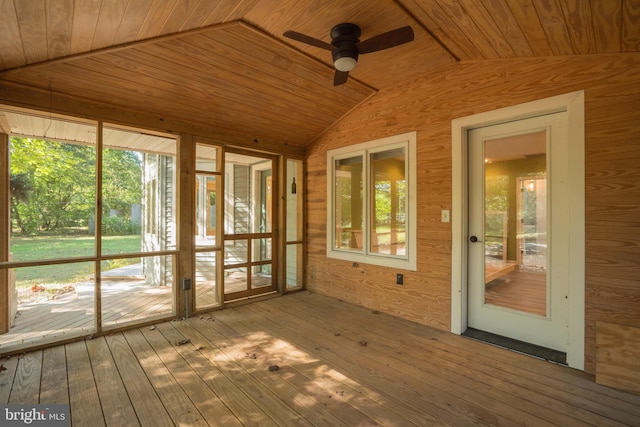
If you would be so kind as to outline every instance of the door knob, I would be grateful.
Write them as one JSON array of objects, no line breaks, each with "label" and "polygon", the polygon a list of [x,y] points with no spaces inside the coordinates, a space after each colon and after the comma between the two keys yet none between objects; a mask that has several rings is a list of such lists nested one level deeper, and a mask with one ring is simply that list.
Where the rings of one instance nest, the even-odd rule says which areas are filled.
[{"label": "door knob", "polygon": [[471,235],[469,239],[472,243],[481,242],[475,235]]}]

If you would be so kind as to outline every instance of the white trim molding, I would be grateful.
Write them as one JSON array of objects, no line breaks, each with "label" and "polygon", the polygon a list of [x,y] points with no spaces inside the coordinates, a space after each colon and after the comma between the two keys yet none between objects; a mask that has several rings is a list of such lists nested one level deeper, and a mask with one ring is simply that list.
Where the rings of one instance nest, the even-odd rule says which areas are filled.
[{"label": "white trim molding", "polygon": [[[417,270],[417,170],[416,153],[417,135],[415,131],[327,151],[327,232],[326,253],[327,257],[388,267],[413,271]],[[404,255],[391,255],[374,253],[369,250],[369,235],[371,223],[370,216],[370,167],[369,154],[404,148],[406,165],[405,172],[405,177],[407,189],[407,202],[405,243],[406,251]],[[363,162],[363,180],[366,191],[363,192],[363,249],[355,251],[341,249],[334,247],[335,237],[335,184],[336,180],[335,171],[335,160],[344,159],[351,157],[361,157]]]},{"label": "white trim molding", "polygon": [[467,260],[466,248],[468,200],[467,185],[468,162],[467,155],[467,136],[470,129],[502,123],[558,112],[567,112],[571,175],[570,190],[567,196],[571,198],[571,213],[569,283],[569,324],[567,354],[567,365],[584,371],[585,328],[585,152],[584,90],[544,99],[481,113],[452,120],[452,216],[451,331],[455,334],[462,334],[467,328]]}]

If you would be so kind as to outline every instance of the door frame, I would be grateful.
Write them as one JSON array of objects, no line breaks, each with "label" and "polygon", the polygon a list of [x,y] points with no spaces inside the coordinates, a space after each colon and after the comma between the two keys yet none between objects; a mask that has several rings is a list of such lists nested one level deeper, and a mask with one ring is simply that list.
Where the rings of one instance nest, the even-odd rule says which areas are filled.
[{"label": "door frame", "polygon": [[[265,160],[250,166],[250,174],[248,178],[250,183],[249,197],[252,201],[252,210],[256,208],[253,203],[260,192],[259,188],[261,172],[268,169],[268,163],[272,172],[272,196],[271,205],[272,223],[270,232],[227,233],[228,230],[224,230],[223,239],[223,260],[224,252],[228,250],[234,240],[248,240],[247,263],[239,263],[234,267],[247,267],[247,290],[227,293],[225,288],[226,284],[223,277],[222,296],[223,304],[232,303],[241,299],[250,298],[267,294],[278,292],[280,241],[278,237],[278,220],[280,213],[278,202],[279,198],[279,185],[278,178],[280,163],[278,155],[237,148],[226,148],[225,154],[231,153]],[[271,268],[271,285],[267,287],[253,288],[251,282],[251,269],[256,265],[268,265],[254,260],[255,251],[252,245],[252,240],[262,238],[272,238],[272,257],[270,262]],[[251,228],[256,227],[255,218],[252,211],[250,222]],[[226,271],[224,260],[221,269]],[[225,161],[225,174],[227,166]],[[225,203],[225,209],[229,208]]]},{"label": "door frame", "polygon": [[507,122],[557,112],[567,111],[569,146],[572,172],[569,187],[570,206],[576,211],[571,213],[569,282],[569,324],[567,352],[567,364],[575,369],[584,370],[585,326],[585,212],[584,91],[577,91],[548,98],[459,118],[452,120],[452,259],[451,282],[451,332],[460,335],[467,329],[467,308],[468,300],[467,277],[468,261],[467,256],[468,234],[468,156],[467,152],[468,130],[475,128]]}]

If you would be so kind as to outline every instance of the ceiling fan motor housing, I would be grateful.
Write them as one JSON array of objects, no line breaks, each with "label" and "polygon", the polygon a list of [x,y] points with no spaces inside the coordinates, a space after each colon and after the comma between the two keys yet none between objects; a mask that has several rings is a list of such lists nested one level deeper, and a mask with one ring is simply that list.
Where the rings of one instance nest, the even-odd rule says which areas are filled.
[{"label": "ceiling fan motor housing", "polygon": [[332,56],[335,68],[339,71],[346,72],[351,71],[355,66],[357,62],[359,54],[357,47],[361,33],[360,29],[357,25],[349,23],[343,23],[333,27],[330,33],[332,40],[331,44],[335,47],[332,52]]}]

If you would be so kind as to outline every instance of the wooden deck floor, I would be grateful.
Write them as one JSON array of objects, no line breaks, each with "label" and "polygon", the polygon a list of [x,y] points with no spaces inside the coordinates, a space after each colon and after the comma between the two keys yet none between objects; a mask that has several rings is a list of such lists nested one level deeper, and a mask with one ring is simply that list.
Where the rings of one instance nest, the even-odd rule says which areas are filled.
[{"label": "wooden deck floor", "polygon": [[[14,346],[36,345],[54,340],[60,340],[76,336],[84,336],[95,332],[95,298],[93,284],[87,283],[76,285],[76,291],[64,294],[55,299],[40,301],[26,302],[19,305],[14,325],[7,334],[0,335],[0,355]],[[173,313],[173,303],[172,288],[168,286],[148,286],[141,280],[104,281],[102,291],[102,326],[107,329],[119,327],[134,322],[141,322],[147,319],[171,317]]]},{"label": "wooden deck floor", "polygon": [[485,303],[513,309],[537,315],[544,316],[547,314],[546,306],[547,300],[546,271],[527,271],[516,268],[486,284],[485,299]]},{"label": "wooden deck floor", "polygon": [[[0,355],[10,352],[16,347],[36,346],[42,344],[95,333],[95,304],[93,292],[87,284],[86,290],[65,294],[56,299],[46,301],[26,303],[20,306],[14,324],[8,333],[0,335]],[[131,324],[145,322],[156,319],[166,319],[173,316],[173,296],[171,287],[149,286],[133,282],[122,281],[114,286],[103,286],[102,309],[102,322],[103,330],[118,328]],[[216,290],[215,285],[198,285],[197,303],[199,308],[216,306]]]},{"label": "wooden deck floor", "polygon": [[74,426],[268,425],[369,426],[451,425],[614,426],[640,426],[640,397],[597,385],[591,375],[477,342],[315,294],[301,293],[226,309],[182,321],[168,322],[0,360],[5,369],[0,372],[0,402],[20,404],[70,404]]},{"label": "wooden deck floor", "polygon": [[[23,302],[19,305],[14,324],[8,333],[0,335],[0,355],[7,353],[15,347],[21,348],[29,346],[33,347],[42,344],[95,333],[95,295],[93,282],[75,283],[75,292],[69,292],[58,296],[54,299],[47,299]],[[102,330],[120,328],[130,324],[147,322],[156,319],[166,319],[174,316],[172,286],[155,286],[147,285],[144,279],[124,278],[111,280],[102,280]],[[211,281],[196,284],[196,304],[199,311],[218,306],[216,283]],[[225,280],[225,289],[230,293],[245,290],[247,284],[243,280],[230,277]],[[254,284],[254,288],[270,285],[270,277],[268,282]]]}]

